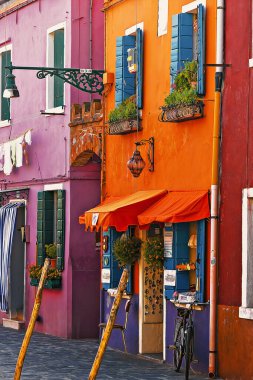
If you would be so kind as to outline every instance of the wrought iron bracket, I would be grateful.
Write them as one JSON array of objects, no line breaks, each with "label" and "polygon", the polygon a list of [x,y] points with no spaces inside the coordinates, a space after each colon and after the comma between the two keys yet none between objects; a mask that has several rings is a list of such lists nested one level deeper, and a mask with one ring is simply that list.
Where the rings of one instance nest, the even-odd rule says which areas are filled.
[{"label": "wrought iron bracket", "polygon": [[149,164],[149,171],[152,172],[154,171],[154,137],[150,137],[149,139],[144,139],[137,142],[135,142],[136,148],[138,151],[138,146],[142,146],[147,144],[149,145],[147,153]]},{"label": "wrought iron bracket", "polygon": [[44,79],[48,76],[50,77],[55,76],[59,77],[65,82],[66,82],[82,91],[90,93],[97,93],[101,95],[104,89],[103,80],[103,70],[84,69],[72,68],[66,68],[44,67],[33,67],[17,66],[13,66],[11,62],[10,65],[4,67],[9,70],[11,74],[13,70],[32,70],[37,71],[36,75],[38,79]]}]

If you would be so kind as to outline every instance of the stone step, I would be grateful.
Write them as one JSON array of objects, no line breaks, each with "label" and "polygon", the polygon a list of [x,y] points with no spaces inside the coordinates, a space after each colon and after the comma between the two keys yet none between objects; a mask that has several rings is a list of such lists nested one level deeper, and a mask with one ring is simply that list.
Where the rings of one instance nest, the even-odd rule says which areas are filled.
[{"label": "stone step", "polygon": [[3,318],[3,327],[11,328],[17,330],[19,330],[25,328],[25,322],[26,321],[13,319]]}]

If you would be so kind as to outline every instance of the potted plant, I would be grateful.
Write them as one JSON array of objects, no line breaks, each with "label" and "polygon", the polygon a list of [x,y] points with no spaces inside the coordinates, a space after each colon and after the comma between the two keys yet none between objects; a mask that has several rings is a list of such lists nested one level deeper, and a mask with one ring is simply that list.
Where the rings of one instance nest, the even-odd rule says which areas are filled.
[{"label": "potted plant", "polygon": [[[48,270],[46,279],[44,284],[44,288],[52,289],[55,288],[59,288],[61,287],[61,283],[62,275],[61,273],[58,269],[54,268],[49,268]],[[28,268],[30,279],[30,285],[33,286],[38,286],[42,271],[42,266],[34,265],[29,265]]]},{"label": "potted plant", "polygon": [[149,267],[158,268],[162,269],[163,268],[164,258],[164,241],[163,237],[153,237],[147,239],[144,244],[144,257],[145,261]]},{"label": "potted plant", "polygon": [[50,243],[52,244],[47,244],[45,245],[46,255],[47,258],[50,258],[50,264],[52,268],[56,268],[57,249],[57,247],[56,243]]},{"label": "potted plant", "polygon": [[125,235],[127,234],[123,234],[121,237],[116,240],[115,241],[113,248],[113,253],[118,262],[121,267],[129,265],[133,265],[135,261],[137,261],[140,257],[141,250],[142,240],[136,237],[130,237]]},{"label": "potted plant", "polygon": [[124,101],[113,110],[109,114],[108,118],[109,126],[109,134],[124,134],[133,132],[137,130],[137,115],[136,96],[134,95]]},{"label": "potted plant", "polygon": [[197,85],[197,61],[192,61],[190,62],[185,62],[184,67],[180,72],[178,72],[172,85],[172,90],[170,94],[165,98],[165,104],[162,108],[161,106],[162,112],[160,116],[160,120],[163,121],[176,122],[189,120],[198,118],[203,117],[203,104],[198,98],[196,87]]}]

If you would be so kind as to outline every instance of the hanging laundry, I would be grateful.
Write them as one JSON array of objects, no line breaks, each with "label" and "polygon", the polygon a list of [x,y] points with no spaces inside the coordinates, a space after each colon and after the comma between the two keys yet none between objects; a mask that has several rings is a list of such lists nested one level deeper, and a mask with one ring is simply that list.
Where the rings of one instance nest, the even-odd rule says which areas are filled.
[{"label": "hanging laundry", "polygon": [[16,166],[16,140],[12,140],[10,143],[10,149],[11,159],[13,166]]},{"label": "hanging laundry", "polygon": [[19,168],[17,167],[22,167],[23,161],[23,150],[22,146],[23,136],[19,137],[19,138],[15,140],[16,144],[16,167]]},{"label": "hanging laundry", "polygon": [[29,145],[31,145],[31,141],[32,143],[31,138],[31,130],[30,130],[26,132],[24,136],[25,138],[25,142]]},{"label": "hanging laundry", "polygon": [[11,159],[11,146],[10,142],[6,142],[8,143],[4,143],[4,172],[6,175],[10,175],[12,171],[13,165]]},{"label": "hanging laundry", "polygon": [[3,171],[4,167],[4,147],[2,143],[0,146],[0,171]]}]

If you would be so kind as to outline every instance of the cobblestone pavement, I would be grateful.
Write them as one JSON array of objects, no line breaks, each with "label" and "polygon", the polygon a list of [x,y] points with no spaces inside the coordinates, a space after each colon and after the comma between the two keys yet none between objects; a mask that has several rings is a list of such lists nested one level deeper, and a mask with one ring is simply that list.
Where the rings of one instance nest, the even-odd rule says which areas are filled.
[{"label": "cobblestone pavement", "polygon": [[[87,379],[98,347],[98,342],[94,340],[67,340],[46,335],[34,333],[26,356],[22,373],[22,380],[29,379],[60,380]],[[106,352],[98,375],[97,380],[115,379],[126,380],[131,380],[135,379],[142,380],[167,380],[171,379],[184,380],[183,373],[179,374],[175,372],[172,368],[164,364],[143,359],[135,356],[122,353],[108,348]],[[0,380],[12,380],[19,351],[25,333],[1,327],[0,328]],[[190,380],[202,380],[207,377],[192,375]]]}]

